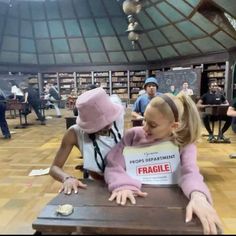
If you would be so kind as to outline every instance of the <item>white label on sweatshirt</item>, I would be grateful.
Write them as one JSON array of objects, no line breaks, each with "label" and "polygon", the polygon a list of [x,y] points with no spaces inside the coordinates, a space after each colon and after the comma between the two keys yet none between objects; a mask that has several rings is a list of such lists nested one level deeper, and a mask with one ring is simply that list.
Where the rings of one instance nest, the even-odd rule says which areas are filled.
[{"label": "white label on sweatshirt", "polygon": [[123,153],[125,160],[126,170],[129,175],[135,179],[139,180],[143,184],[168,185],[177,184],[180,172],[180,160],[179,147],[171,142],[169,141],[158,143],[159,144],[153,144],[149,146],[135,147],[124,147]]}]

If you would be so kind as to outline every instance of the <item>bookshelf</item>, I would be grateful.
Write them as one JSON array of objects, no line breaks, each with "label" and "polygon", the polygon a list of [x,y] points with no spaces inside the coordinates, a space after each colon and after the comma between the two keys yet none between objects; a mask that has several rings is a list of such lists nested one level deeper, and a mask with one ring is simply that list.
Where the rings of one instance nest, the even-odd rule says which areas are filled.
[{"label": "bookshelf", "polygon": [[71,72],[73,73],[58,73],[59,87],[59,91],[62,96],[64,95],[68,95],[70,94],[72,90],[76,88],[75,77],[75,72]]},{"label": "bookshelf", "polygon": [[111,73],[111,85],[112,94],[117,94],[121,99],[121,100],[126,102],[129,101],[129,84],[128,71],[114,71],[112,72]]},{"label": "bookshelf", "polygon": [[144,89],[143,88],[144,83],[147,76],[147,74],[146,70],[142,70],[140,71],[130,71],[129,76],[129,84],[130,84],[129,88],[130,92],[129,91],[130,97],[130,102],[133,103],[134,103],[137,98],[139,94],[140,90]]},{"label": "bookshelf", "polygon": [[93,80],[94,84],[98,87],[102,87],[105,91],[106,89],[106,93],[110,95],[110,78],[109,80],[110,75],[109,71],[104,71],[106,72],[93,72]]},{"label": "bookshelf", "polygon": [[92,74],[94,73],[91,72],[77,72],[76,75],[76,85],[78,94],[81,94],[85,92],[88,85],[92,84],[93,82],[93,78]]}]

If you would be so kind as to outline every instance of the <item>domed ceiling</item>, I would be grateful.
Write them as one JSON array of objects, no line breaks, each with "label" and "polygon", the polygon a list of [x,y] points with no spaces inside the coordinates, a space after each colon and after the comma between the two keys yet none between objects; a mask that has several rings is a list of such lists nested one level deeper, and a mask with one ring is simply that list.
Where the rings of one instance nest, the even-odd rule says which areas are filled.
[{"label": "domed ceiling", "polygon": [[236,32],[233,26],[236,16],[236,5],[235,0],[144,0],[136,1],[143,5],[141,11],[134,16],[139,26],[140,37],[133,47],[126,31],[128,26],[128,19],[122,8],[123,0],[34,0],[29,1],[19,0],[0,0],[0,65],[27,65],[76,65],[80,66],[87,65],[115,65],[120,64],[124,65],[141,63],[146,64],[171,59],[176,59],[187,57],[202,56],[213,53],[226,52],[236,47]]}]

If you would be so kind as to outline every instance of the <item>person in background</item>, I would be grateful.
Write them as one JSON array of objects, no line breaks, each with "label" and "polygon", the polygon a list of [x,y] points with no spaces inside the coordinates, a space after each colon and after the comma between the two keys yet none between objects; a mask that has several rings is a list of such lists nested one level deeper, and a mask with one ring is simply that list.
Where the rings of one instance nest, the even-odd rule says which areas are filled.
[{"label": "person in background", "polygon": [[173,85],[170,85],[170,93],[176,96],[178,93],[176,90],[175,85],[171,84]]},{"label": "person in background", "polygon": [[235,134],[236,132],[236,96],[231,103],[232,104],[228,107],[227,114],[228,116],[232,117],[232,124],[231,122],[232,129],[234,132]]},{"label": "person in background", "polygon": [[154,77],[150,77],[146,79],[144,85],[144,89],[147,92],[137,98],[133,106],[132,112],[131,114],[134,119],[143,119],[143,115],[146,107],[151,100],[153,98],[162,93],[157,92],[158,88],[158,83],[156,78]]},{"label": "person in background", "polygon": [[105,90],[100,87],[85,92],[79,96],[76,102],[76,106],[79,112],[79,116],[77,118],[77,123],[69,128],[64,135],[59,149],[50,168],[50,175],[55,179],[63,183],[59,191],[69,195],[73,192],[78,193],[78,188],[86,188],[86,185],[76,178],[67,173],[62,169],[73,147],[77,147],[81,152],[84,162],[83,160],[84,169],[88,170],[89,177],[95,179],[103,179],[103,175],[105,163],[105,159],[108,152],[121,138],[123,134],[124,124],[124,110],[120,98],[116,95],[107,95]]},{"label": "person in background", "polygon": [[16,99],[21,102],[24,100],[24,96],[23,91],[22,91],[14,80],[12,80],[9,82],[11,86],[11,92],[13,95],[13,99]]},{"label": "person in background", "polygon": [[48,99],[54,107],[54,110],[55,108],[57,118],[61,118],[61,110],[60,112],[59,106],[61,98],[58,91],[57,90],[55,86],[51,83],[47,83],[45,91],[46,93],[45,99]]},{"label": "person in background", "polygon": [[40,109],[41,102],[40,99],[38,92],[32,87],[30,86],[25,82],[21,82],[19,85],[20,89],[23,91],[24,95],[24,103],[28,104],[32,107],[34,111],[37,116],[38,119],[41,123],[41,125],[45,125],[45,117],[41,114]]},{"label": "person in background", "polygon": [[4,137],[4,139],[11,139],[11,135],[9,129],[8,124],[6,120],[5,114],[6,110],[6,96],[2,89],[0,87],[0,125],[2,133]]},{"label": "person in background", "polygon": [[[215,210],[212,205],[212,198],[208,188],[205,183],[197,165],[197,149],[196,144],[201,132],[201,120],[196,106],[190,97],[182,93],[175,96],[169,93],[158,96],[152,99],[145,110],[143,127],[134,127],[128,130],[124,135],[122,139],[107,155],[107,163],[104,175],[109,191],[111,192],[110,201],[116,200],[116,204],[125,205],[128,199],[134,205],[136,202],[135,196],[148,197],[146,192],[141,191],[142,184],[174,185],[178,184],[186,196],[189,200],[186,210],[185,222],[190,222],[195,213],[202,223],[204,234],[217,234],[217,228],[222,229],[222,224]],[[162,167],[151,172],[146,171],[147,166]]]},{"label": "person in background", "polygon": [[[227,112],[227,116],[233,117],[232,118],[232,129],[236,134],[236,98],[234,98],[232,102],[231,101],[231,105],[228,108]],[[230,154],[230,158],[236,158],[236,153],[232,153],[234,154]]]},{"label": "person in background", "polygon": [[[226,98],[222,94],[218,93],[217,92],[218,84],[214,81],[210,81],[209,84],[209,91],[201,96],[197,103],[197,107],[200,109],[204,109],[210,105],[229,105],[229,104]],[[209,136],[208,141],[213,142],[215,139],[213,132],[214,132],[210,126],[210,121],[215,121],[219,119],[219,118],[212,115],[203,113],[202,119],[205,127],[208,132]],[[231,124],[232,118],[226,115],[221,117],[220,118],[225,121],[224,125],[220,131],[218,138],[221,140],[225,140],[227,141],[228,139],[224,137],[224,133],[227,131]]]},{"label": "person in background", "polygon": [[182,86],[182,90],[179,92],[182,92],[186,94],[187,95],[191,95],[189,96],[193,95],[193,90],[189,88],[189,86],[188,82],[184,82]]}]

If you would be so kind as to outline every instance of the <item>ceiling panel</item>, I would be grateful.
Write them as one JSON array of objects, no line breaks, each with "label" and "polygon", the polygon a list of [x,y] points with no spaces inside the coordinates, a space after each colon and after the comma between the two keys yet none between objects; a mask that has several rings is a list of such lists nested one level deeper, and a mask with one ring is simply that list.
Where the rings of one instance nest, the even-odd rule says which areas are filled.
[{"label": "ceiling panel", "polygon": [[64,53],[69,52],[69,48],[67,42],[67,40],[65,39],[52,39],[52,43],[54,52],[57,53]]},{"label": "ceiling panel", "polygon": [[186,40],[186,38],[181,32],[177,30],[174,26],[170,25],[171,26],[168,26],[161,28],[162,33],[165,35],[168,40],[168,41],[173,42],[177,42],[181,41]]},{"label": "ceiling panel", "polygon": [[177,57],[178,55],[176,51],[174,50],[172,46],[165,46],[161,47],[158,47],[158,49],[163,59],[174,57]]},{"label": "ceiling panel", "polygon": [[108,63],[108,59],[106,55],[106,53],[102,53],[103,52],[99,53],[90,53],[91,59],[93,64],[94,63]]},{"label": "ceiling panel", "polygon": [[26,39],[22,38],[20,41],[20,48],[21,52],[24,52],[35,53],[36,49],[35,48],[35,41],[31,39]]},{"label": "ceiling panel", "polygon": [[140,34],[139,41],[133,45],[128,39],[128,19],[122,8],[123,0],[39,0],[35,1],[29,0],[21,0],[15,1],[0,0],[0,63],[24,63],[45,65],[82,64],[100,65],[110,63],[115,65],[120,64],[151,63],[167,59],[197,56],[201,56],[217,52],[227,52],[236,46],[236,32],[230,24],[223,12],[227,12],[235,17],[236,11],[236,5],[234,0],[212,0],[210,5],[206,5],[206,1],[194,0],[148,0],[142,1],[143,7],[138,15],[133,16],[139,24]]},{"label": "ceiling panel", "polygon": [[69,40],[70,48],[72,52],[83,52],[87,51],[86,46],[84,42],[83,38],[72,38],[70,39]]},{"label": "ceiling panel", "polygon": [[149,16],[155,24],[155,25],[159,27],[160,26],[162,26],[170,23],[169,22],[157,9],[158,8],[156,8],[152,6],[153,7],[149,7],[144,10],[147,12]]},{"label": "ceiling panel", "polygon": [[52,48],[51,41],[50,39],[40,39],[36,41],[36,45],[38,53],[50,53],[52,52]]},{"label": "ceiling panel", "polygon": [[153,49],[147,49],[145,50],[144,51],[145,57],[149,60],[151,61],[159,59],[158,60],[162,59],[161,58],[159,54],[158,54],[157,50]]},{"label": "ceiling panel", "polygon": [[176,22],[184,19],[186,18],[176,10],[170,5],[167,3],[163,2],[159,4],[157,4],[157,7],[162,13],[167,18],[172,22]]},{"label": "ceiling panel", "polygon": [[174,46],[180,55],[184,56],[189,55],[199,54],[200,52],[194,45],[189,42],[181,42],[183,43],[178,43],[174,44]]},{"label": "ceiling panel", "polygon": [[44,20],[45,18],[45,13],[43,7],[43,3],[41,2],[34,2],[36,3],[31,3],[30,6],[32,14],[32,19],[35,20]]},{"label": "ceiling panel", "polygon": [[93,20],[91,19],[81,19],[80,22],[83,34],[85,37],[98,36],[98,32],[95,25]]},{"label": "ceiling panel", "polygon": [[105,18],[96,18],[95,20],[100,34],[103,35],[108,35],[106,36],[115,35],[115,33],[112,27],[111,22],[107,21],[107,19]]},{"label": "ceiling panel", "polygon": [[56,63],[59,64],[71,64],[72,62],[71,54],[55,54]]},{"label": "ceiling panel", "polygon": [[30,21],[23,20],[19,23],[21,24],[20,27],[20,36],[24,37],[28,37],[33,38],[33,29],[32,22]]},{"label": "ceiling panel", "polygon": [[49,21],[48,24],[50,35],[52,38],[61,37],[65,37],[65,31],[64,33],[63,23],[61,21],[57,21],[53,20],[55,21]]},{"label": "ceiling panel", "polygon": [[48,28],[47,26],[47,22],[45,21],[38,21],[33,23],[35,35],[35,38],[48,38],[49,36]]},{"label": "ceiling panel", "polygon": [[199,27],[193,24],[192,22],[188,21],[182,21],[184,22],[180,22],[176,24],[176,25],[182,33],[190,39],[198,38],[201,37],[205,37],[206,35],[206,33],[202,31]]},{"label": "ceiling panel", "polygon": [[162,33],[158,30],[154,30],[149,32],[148,33],[148,34],[150,38],[154,44],[155,45],[157,46],[162,45],[168,44],[168,41],[167,40]]},{"label": "ceiling panel", "polygon": [[33,54],[21,53],[20,56],[20,62],[24,64],[37,64],[37,59],[35,54]]},{"label": "ceiling panel", "polygon": [[91,61],[88,54],[86,53],[74,53],[72,54],[74,63],[83,63],[81,64],[87,63],[91,63]]},{"label": "ceiling panel", "polygon": [[[189,16],[192,12],[193,10],[192,6],[189,5],[189,4],[182,0],[167,0],[167,2],[179,11],[186,16]],[[194,0],[195,2],[199,2],[198,0]]]},{"label": "ceiling panel", "polygon": [[117,38],[115,37],[102,37],[103,42],[106,50],[109,51],[121,51],[122,49],[120,44]]},{"label": "ceiling panel", "polygon": [[66,32],[67,37],[76,37],[81,36],[81,31],[77,21],[75,20],[64,20],[64,25]]},{"label": "ceiling panel", "polygon": [[114,63],[123,63],[127,62],[126,56],[125,56],[124,52],[109,52],[108,54],[111,62]]},{"label": "ceiling panel", "polygon": [[208,32],[210,34],[216,30],[217,30],[217,26],[216,25],[212,23],[206,18],[201,14],[197,12],[192,16],[191,21],[193,22],[201,28],[206,32]]},{"label": "ceiling panel", "polygon": [[225,49],[221,46],[221,45],[211,38],[210,37],[206,37],[206,38],[195,40],[193,40],[193,42],[201,51],[206,53],[207,52],[221,51]]},{"label": "ceiling panel", "polygon": [[140,51],[129,51],[127,52],[126,53],[126,54],[130,62],[135,62],[144,61],[145,59],[143,55]]},{"label": "ceiling panel", "polygon": [[230,49],[228,48],[232,48],[235,47],[236,43],[236,38],[235,40],[224,32],[223,31],[219,31],[221,32],[218,32],[214,35],[213,36],[215,39],[223,45],[225,46],[223,47]]},{"label": "ceiling panel", "polygon": [[42,55],[39,55],[39,64],[44,65],[51,65],[55,64],[54,55],[52,54],[46,54]]},{"label": "ceiling panel", "polygon": [[85,40],[89,51],[91,52],[95,52],[104,51],[104,48],[102,42],[100,38],[96,37],[97,38],[86,38]]},{"label": "ceiling panel", "polygon": [[49,1],[46,5],[45,3],[45,8],[47,16],[47,17],[49,20],[54,19],[59,19],[60,17],[58,5],[56,1]]},{"label": "ceiling panel", "polygon": [[68,1],[58,1],[59,3],[60,12],[62,17],[65,18],[69,18],[73,17],[74,19],[75,15],[72,4],[72,1],[70,0],[66,0]]}]

